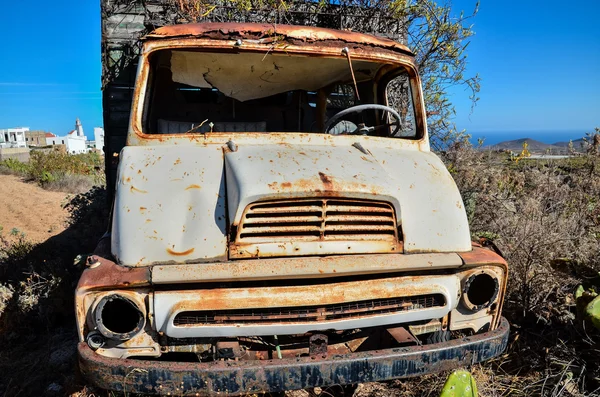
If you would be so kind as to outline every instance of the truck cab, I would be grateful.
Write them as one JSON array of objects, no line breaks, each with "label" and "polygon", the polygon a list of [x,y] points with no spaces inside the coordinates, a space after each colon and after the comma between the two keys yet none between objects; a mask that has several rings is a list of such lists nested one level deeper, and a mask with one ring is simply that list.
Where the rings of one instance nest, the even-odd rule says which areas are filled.
[{"label": "truck cab", "polygon": [[483,361],[502,353],[508,341],[508,324],[501,316],[509,266],[498,253],[471,241],[466,212],[456,184],[440,159],[430,150],[421,83],[411,50],[397,42],[365,34],[302,26],[224,23],[205,23],[162,27],[143,38],[126,145],[120,154],[110,230],[88,260],[76,291],[80,367],[85,377],[100,387],[128,392],[182,395],[270,392],[409,377]]}]

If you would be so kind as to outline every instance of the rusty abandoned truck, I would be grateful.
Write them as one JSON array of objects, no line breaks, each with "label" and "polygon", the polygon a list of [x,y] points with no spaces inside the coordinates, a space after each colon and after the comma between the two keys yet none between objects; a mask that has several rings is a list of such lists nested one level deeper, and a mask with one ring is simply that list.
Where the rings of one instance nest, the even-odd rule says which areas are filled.
[{"label": "rusty abandoned truck", "polygon": [[76,314],[80,341],[78,350],[81,372],[90,382],[103,388],[131,392],[179,395],[207,395],[270,392],[409,377],[484,361],[503,352],[510,328],[501,313],[508,273],[507,263],[496,252],[471,242],[466,213],[457,187],[441,160],[430,150],[421,84],[412,53],[407,47],[392,40],[354,32],[302,26],[225,23],[200,23],[160,27],[143,38],[126,144],[119,156],[110,231],[87,262],[76,291]]}]

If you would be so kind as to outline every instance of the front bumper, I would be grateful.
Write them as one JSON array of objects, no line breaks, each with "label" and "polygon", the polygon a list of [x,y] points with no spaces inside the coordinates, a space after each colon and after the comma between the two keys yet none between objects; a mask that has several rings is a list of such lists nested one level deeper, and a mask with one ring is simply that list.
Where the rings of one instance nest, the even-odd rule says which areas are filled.
[{"label": "front bumper", "polygon": [[90,382],[102,388],[126,392],[179,395],[213,395],[224,394],[235,395],[260,392],[273,392],[341,384],[349,384],[378,381],[415,376],[447,370],[488,360],[503,352],[508,342],[509,326],[507,320],[502,318],[499,327],[489,332],[438,344],[355,353],[344,355],[331,355],[325,358],[302,357],[293,359],[254,361],[218,361],[207,363],[190,363],[108,358],[98,355],[84,343],[79,343],[78,350],[81,372]]}]

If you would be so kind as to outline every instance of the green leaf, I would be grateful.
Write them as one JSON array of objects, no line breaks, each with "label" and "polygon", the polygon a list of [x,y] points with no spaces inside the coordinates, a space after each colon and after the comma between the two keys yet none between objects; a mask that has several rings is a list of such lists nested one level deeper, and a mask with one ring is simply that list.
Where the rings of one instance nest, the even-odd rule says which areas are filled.
[{"label": "green leaf", "polygon": [[478,393],[475,380],[469,372],[464,370],[457,370],[449,376],[441,392],[440,397],[477,397]]},{"label": "green leaf", "polygon": [[590,320],[593,325],[598,329],[600,329],[600,296],[598,296],[588,304],[586,308],[586,315]]}]

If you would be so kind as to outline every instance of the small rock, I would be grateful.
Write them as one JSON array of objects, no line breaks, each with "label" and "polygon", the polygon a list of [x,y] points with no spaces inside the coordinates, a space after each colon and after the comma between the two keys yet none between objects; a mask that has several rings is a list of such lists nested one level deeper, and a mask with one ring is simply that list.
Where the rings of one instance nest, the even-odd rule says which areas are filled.
[{"label": "small rock", "polygon": [[47,394],[53,395],[57,395],[59,394],[63,391],[63,387],[57,383],[51,383],[46,389]]},{"label": "small rock", "polygon": [[75,345],[71,346],[63,346],[56,350],[51,353],[49,360],[49,364],[56,367],[60,367],[68,363],[74,359],[76,355]]}]

